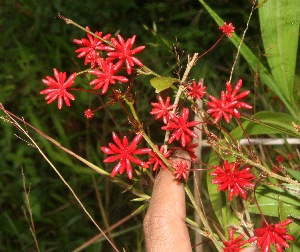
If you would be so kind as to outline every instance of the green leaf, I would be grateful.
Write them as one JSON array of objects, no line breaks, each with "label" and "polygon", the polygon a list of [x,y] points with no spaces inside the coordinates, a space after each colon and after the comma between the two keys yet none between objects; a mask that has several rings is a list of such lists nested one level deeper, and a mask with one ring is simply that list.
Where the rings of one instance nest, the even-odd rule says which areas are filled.
[{"label": "green leaf", "polygon": [[[287,216],[291,216],[294,218],[300,218],[300,196],[296,193],[298,190],[294,188],[288,188],[291,190],[285,190],[284,188],[280,188],[275,186],[271,187],[272,186],[261,185],[256,190],[256,197],[259,205],[264,215],[279,217],[279,199],[280,199],[282,206],[284,209]],[[248,207],[249,212],[257,214],[260,214],[256,204],[249,204]],[[283,184],[281,185],[287,187],[287,184]]]},{"label": "green leaf", "polygon": [[[291,116],[287,114],[278,112],[265,111],[261,111],[254,115],[252,119],[248,118],[244,118],[249,121],[243,122],[243,127],[246,133],[250,136],[250,135],[273,134],[285,134],[297,137],[300,137],[300,133],[296,131],[292,125],[292,121],[299,125],[300,123]],[[244,131],[240,128],[242,127],[238,127],[231,132],[231,136],[236,139],[241,139],[244,135]]]},{"label": "green leaf", "polygon": [[296,64],[298,44],[298,39],[300,16],[300,9],[299,0],[287,0],[283,1],[269,1],[263,5],[263,7],[259,9],[259,15],[262,38],[268,63],[273,77],[276,82],[276,84],[284,97],[292,104],[294,103],[293,95],[294,77]]},{"label": "green leaf", "polygon": [[278,200],[279,214],[280,220],[283,221],[287,219],[287,217],[288,217],[284,207],[284,205],[280,199]]},{"label": "green leaf", "polygon": [[178,79],[170,77],[155,77],[150,80],[151,85],[155,88],[157,93],[158,93],[166,89],[170,88],[173,84],[174,83],[178,81]]},{"label": "green leaf", "polygon": [[286,169],[286,170],[289,174],[290,176],[299,181],[300,181],[300,171],[295,170],[291,169]]}]

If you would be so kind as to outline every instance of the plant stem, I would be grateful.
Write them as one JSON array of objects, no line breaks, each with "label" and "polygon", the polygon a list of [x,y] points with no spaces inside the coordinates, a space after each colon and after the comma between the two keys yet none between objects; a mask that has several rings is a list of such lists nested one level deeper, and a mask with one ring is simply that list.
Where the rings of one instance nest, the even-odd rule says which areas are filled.
[{"label": "plant stem", "polygon": [[103,42],[113,47],[115,47],[110,41],[106,40],[99,36],[89,30],[78,24],[72,20],[68,18],[65,17],[59,13],[58,12],[58,17],[62,19],[68,24],[70,24],[90,34],[97,38]]},{"label": "plant stem", "polygon": [[186,184],[183,184],[185,191],[189,198],[192,204],[199,216],[201,220],[203,225],[208,233],[206,236],[207,237],[210,239],[211,239],[218,251],[222,251],[223,250],[221,246],[219,241],[217,240],[215,235],[210,227],[210,226],[206,217],[199,206],[196,202],[192,193]]},{"label": "plant stem", "polygon": [[20,118],[4,108],[2,104],[0,104],[0,109],[4,111],[4,113],[8,115],[13,121],[11,121],[14,126],[18,129],[20,129],[18,125],[17,123],[16,125],[14,118],[31,128],[40,135],[67,153],[80,161],[98,173],[106,177],[113,182],[117,184],[127,190],[131,191],[131,192],[139,197],[143,198],[145,200],[149,200],[150,196],[145,194],[142,192],[136,189],[130,185],[115,177],[111,177],[109,173],[97,166],[68,149],[52,138],[36,128],[24,120]]},{"label": "plant stem", "polygon": [[[175,114],[177,107],[177,106],[179,103],[180,97],[185,88],[184,85],[184,84],[187,80],[189,74],[193,66],[195,65],[198,58],[198,53],[195,53],[192,58],[191,60],[189,56],[188,59],[188,61],[186,69],[182,78],[180,81],[180,84],[175,98],[174,105],[176,105],[176,106],[172,111],[173,114]],[[166,152],[167,150],[167,144],[169,140],[170,132],[171,131],[166,131],[164,142],[164,148]]]},{"label": "plant stem", "polygon": [[255,8],[255,5],[257,0],[254,0],[253,2],[251,11],[249,16],[248,19],[245,30],[244,31],[238,47],[236,56],[233,64],[231,69],[230,76],[228,82],[231,83],[231,81],[234,69],[237,62],[238,57],[240,53],[241,47],[243,43],[246,33],[248,29],[249,25],[253,12]]},{"label": "plant stem", "polygon": [[129,101],[126,97],[123,97],[127,105],[128,105],[132,115],[137,122],[138,122],[140,130],[140,132],[145,140],[152,149],[167,166],[169,170],[173,172],[174,170],[174,169],[171,164],[163,155],[160,151],[152,141],[146,133],[142,128],[142,124],[141,123],[134,107],[133,102]]}]

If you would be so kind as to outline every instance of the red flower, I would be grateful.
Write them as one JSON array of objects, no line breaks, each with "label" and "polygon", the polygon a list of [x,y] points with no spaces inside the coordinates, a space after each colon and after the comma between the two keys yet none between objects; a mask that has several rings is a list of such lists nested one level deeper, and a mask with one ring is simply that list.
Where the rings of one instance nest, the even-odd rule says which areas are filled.
[{"label": "red flower", "polygon": [[218,166],[215,167],[215,171],[210,174],[217,177],[212,180],[213,185],[214,184],[219,184],[218,189],[220,191],[224,191],[229,190],[229,200],[232,201],[234,194],[237,196],[240,194],[243,198],[246,198],[246,193],[243,187],[247,187],[252,188],[254,187],[254,184],[250,182],[252,180],[256,178],[255,176],[250,173],[249,172],[251,168],[252,167],[247,167],[239,172],[239,168],[240,164],[234,163],[235,162],[229,163],[225,159],[223,166],[224,167]]},{"label": "red flower", "polygon": [[242,239],[245,237],[244,236],[243,234],[240,234],[238,237],[234,238],[234,230],[235,229],[231,228],[229,230],[229,240],[227,241],[223,241],[224,246],[225,244],[224,252],[237,252],[241,250],[243,245],[247,243],[247,241]]},{"label": "red flower", "polygon": [[206,93],[205,89],[207,88],[203,86],[203,82],[201,80],[197,83],[196,81],[193,81],[192,85],[187,87],[188,93],[188,97],[189,95],[192,99],[196,99],[201,100],[205,93]]},{"label": "red flower", "polygon": [[277,157],[276,155],[276,161],[279,163],[281,163],[285,161],[285,159],[282,155],[278,155]]},{"label": "red flower", "polygon": [[[105,50],[106,46],[99,38],[95,37],[88,33],[87,34],[88,39],[84,38],[80,39],[75,39],[73,40],[74,42],[82,47],[76,50],[75,52],[78,53],[78,58],[80,58],[85,57],[84,64],[85,65],[86,65],[90,62],[92,64],[92,68],[94,67],[97,61],[100,57],[98,51],[96,50]],[[96,35],[102,38],[105,40],[109,40],[111,36],[110,34],[105,35],[102,37],[102,32],[95,32]],[[85,28],[90,31],[89,26]]]},{"label": "red flower", "polygon": [[[157,169],[160,165],[162,169],[166,170],[167,168],[166,164],[162,161],[160,157],[152,150],[149,153],[149,154],[151,157],[147,163],[149,165],[154,164],[153,169],[153,171],[157,170]],[[171,154],[171,150],[165,151],[165,150],[164,146],[161,146],[159,150],[167,160],[169,158]],[[159,147],[157,146],[156,146],[157,148]]]},{"label": "red flower", "polygon": [[176,179],[180,179],[182,178],[187,179],[188,177],[188,171],[187,173],[188,166],[187,162],[181,161],[176,162],[173,166],[175,169],[176,170],[172,173],[174,174]]},{"label": "red flower", "polygon": [[172,143],[175,139],[178,140],[180,139],[182,147],[183,146],[184,147],[191,142],[191,137],[198,138],[199,136],[193,131],[189,129],[189,127],[193,127],[199,124],[201,122],[194,121],[188,122],[189,110],[188,108],[183,108],[181,116],[177,116],[170,114],[170,120],[168,124],[168,125],[162,127],[163,130],[168,130],[172,131],[172,135],[170,138],[168,143]]},{"label": "red flower", "polygon": [[222,115],[228,124],[233,115],[237,117],[238,118],[240,118],[240,112],[237,110],[241,108],[252,109],[252,106],[244,102],[239,101],[248,96],[248,95],[250,91],[245,91],[237,95],[237,94],[240,89],[242,85],[242,79],[240,79],[237,83],[232,93],[232,86],[230,83],[226,83],[226,93],[222,91],[221,94],[221,99],[219,100],[213,96],[208,97],[212,100],[206,104],[211,107],[211,108],[207,110],[207,112],[212,114],[212,117],[214,117],[214,123],[216,123],[221,119]]},{"label": "red flower", "polygon": [[231,24],[233,23],[226,24],[228,23],[224,22],[223,26],[220,26],[219,29],[222,30],[222,31],[226,36],[231,37],[232,37],[232,32],[233,34],[235,27]]},{"label": "red flower", "polygon": [[265,227],[259,228],[257,228],[254,233],[256,235],[252,237],[247,241],[250,243],[257,241],[258,248],[259,247],[261,247],[264,252],[269,252],[270,250],[271,244],[275,246],[275,247],[278,252],[283,252],[282,247],[286,248],[290,247],[286,241],[288,240],[292,241],[296,240],[291,235],[287,234],[287,229],[283,227],[288,225],[294,221],[292,219],[288,219],[280,223],[274,224],[263,223]]},{"label": "red flower", "polygon": [[158,98],[159,103],[152,103],[150,104],[154,107],[150,113],[151,114],[156,114],[155,120],[156,118],[156,120],[160,118],[161,117],[163,118],[163,122],[166,124],[168,123],[169,119],[169,115],[171,110],[177,106],[175,105],[173,105],[169,106],[170,101],[170,97],[168,96],[165,102],[165,104],[163,100],[160,95]]},{"label": "red flower", "polygon": [[145,154],[149,153],[152,150],[148,148],[137,149],[137,145],[142,138],[142,134],[137,134],[135,138],[132,141],[130,145],[126,136],[123,136],[122,143],[116,133],[112,133],[115,144],[109,142],[109,147],[101,147],[101,150],[106,154],[111,155],[115,155],[106,158],[103,162],[114,162],[119,160],[119,162],[113,169],[111,176],[114,177],[118,173],[123,174],[126,168],[128,176],[131,180],[133,175],[132,170],[131,162],[137,164],[143,168],[147,168],[148,166],[146,163],[135,157],[132,155]]},{"label": "red flower", "polygon": [[252,109],[252,106],[244,102],[239,101],[240,100],[246,98],[250,92],[249,90],[243,92],[237,95],[237,94],[242,86],[242,79],[239,79],[232,93],[232,86],[231,84],[227,82],[226,85],[226,98],[227,102],[231,102],[238,101],[235,105],[234,104],[233,113],[237,118],[240,118],[240,114],[238,110],[236,109],[244,108],[248,109]]},{"label": "red flower", "polygon": [[97,79],[94,80],[90,82],[90,85],[95,85],[94,89],[96,90],[102,88],[102,94],[106,93],[108,89],[110,84],[114,84],[116,80],[122,82],[128,82],[128,79],[123,76],[115,76],[115,72],[116,73],[118,69],[114,66],[112,62],[106,61],[102,58],[98,61],[99,66],[101,67],[102,71],[98,70],[90,70],[89,73],[90,73],[97,76]]},{"label": "red flower", "polygon": [[133,55],[140,52],[141,51],[146,47],[144,46],[140,46],[132,50],[131,49],[134,43],[135,43],[136,35],[135,35],[131,38],[130,38],[125,42],[123,38],[119,35],[118,36],[118,41],[114,38],[111,39],[112,44],[116,47],[115,48],[111,47],[105,47],[111,50],[113,52],[109,52],[108,55],[109,56],[108,60],[112,60],[119,59],[117,63],[115,64],[119,67],[123,66],[124,60],[126,63],[127,73],[131,75],[131,72],[132,68],[135,64],[139,66],[143,66],[143,63],[135,57],[131,55]]},{"label": "red flower", "polygon": [[84,115],[87,119],[91,119],[94,115],[93,111],[90,109],[88,109],[84,111]]},{"label": "red flower", "polygon": [[66,72],[59,72],[54,67],[54,75],[56,79],[55,81],[51,76],[46,76],[46,79],[42,79],[43,83],[47,85],[48,87],[40,92],[40,94],[47,94],[47,95],[44,100],[48,100],[47,103],[48,104],[52,103],[54,100],[58,99],[58,108],[61,109],[64,101],[67,106],[70,106],[70,100],[74,100],[75,98],[72,94],[67,91],[67,89],[71,87],[74,83],[74,81],[77,75],[78,74],[74,73],[66,80]]},{"label": "red flower", "polygon": [[217,123],[222,117],[223,116],[226,122],[229,123],[233,115],[233,108],[238,101],[234,101],[229,103],[226,99],[226,96],[223,90],[221,93],[221,99],[219,100],[213,96],[211,94],[209,97],[211,101],[206,103],[208,104],[207,105],[211,107],[211,108],[207,110],[207,113],[211,113],[213,118],[214,118],[214,123]]}]

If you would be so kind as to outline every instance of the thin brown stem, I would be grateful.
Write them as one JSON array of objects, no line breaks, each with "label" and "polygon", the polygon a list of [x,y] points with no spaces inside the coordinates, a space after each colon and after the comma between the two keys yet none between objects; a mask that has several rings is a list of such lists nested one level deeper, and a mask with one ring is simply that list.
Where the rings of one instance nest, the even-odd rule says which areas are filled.
[{"label": "thin brown stem", "polygon": [[252,6],[252,8],[247,21],[246,27],[244,31],[240,42],[238,48],[236,56],[233,64],[231,70],[230,76],[228,82],[231,83],[233,72],[235,68],[235,66],[237,62],[238,57],[240,53],[241,47],[243,43],[246,33],[248,29],[251,18],[253,13],[255,9],[255,5],[257,1],[258,0],[254,0]]}]

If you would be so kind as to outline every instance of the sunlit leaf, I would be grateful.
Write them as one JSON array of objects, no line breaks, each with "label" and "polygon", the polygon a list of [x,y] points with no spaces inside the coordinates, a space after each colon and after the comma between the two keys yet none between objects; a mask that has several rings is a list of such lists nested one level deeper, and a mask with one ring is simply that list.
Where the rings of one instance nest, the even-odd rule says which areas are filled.
[{"label": "sunlit leaf", "polygon": [[170,77],[155,77],[150,80],[151,85],[155,88],[157,93],[158,93],[162,91],[171,87],[174,83],[178,81],[178,79]]},{"label": "sunlit leaf", "polygon": [[[248,136],[252,135],[273,134],[285,134],[297,137],[300,137],[300,133],[296,131],[292,125],[292,122],[296,120],[291,116],[287,114],[278,112],[265,111],[261,111],[256,114],[250,119],[245,118],[247,121],[243,123],[243,127]],[[240,128],[242,127],[238,127],[231,132],[231,136],[237,139],[241,139],[244,135],[244,131]]]},{"label": "sunlit leaf", "polygon": [[299,0],[286,0],[284,1],[269,1],[263,5],[263,7],[259,9],[259,15],[262,38],[267,59],[272,75],[279,89],[283,93],[282,95],[293,105],[293,90],[298,44],[299,37],[300,9]]},{"label": "sunlit leaf", "polygon": [[[274,187],[276,186],[270,187],[272,186],[261,185],[256,190],[256,197],[261,210],[264,215],[270,216],[274,216],[279,217],[279,198],[285,211],[287,216],[290,216],[294,218],[300,218],[300,196],[297,192],[289,188],[289,190],[285,190],[284,188]],[[253,213],[260,214],[257,205],[253,203],[248,205],[249,212]],[[281,186],[285,186],[284,184]]]}]

